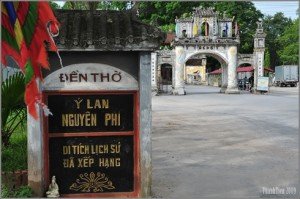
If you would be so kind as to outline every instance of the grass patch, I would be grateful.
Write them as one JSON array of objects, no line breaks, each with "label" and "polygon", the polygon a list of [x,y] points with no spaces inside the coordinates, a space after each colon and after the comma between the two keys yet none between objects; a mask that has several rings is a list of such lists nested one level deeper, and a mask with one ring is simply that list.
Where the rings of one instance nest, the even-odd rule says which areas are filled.
[{"label": "grass patch", "polygon": [[9,190],[6,186],[2,185],[1,194],[1,198],[28,198],[32,196],[32,189],[30,187],[26,186],[22,186],[14,190]]},{"label": "grass patch", "polygon": [[27,135],[26,128],[20,127],[12,134],[12,135],[10,139],[10,145],[8,146],[3,146],[2,144],[2,171],[7,171],[26,170],[27,168]]}]

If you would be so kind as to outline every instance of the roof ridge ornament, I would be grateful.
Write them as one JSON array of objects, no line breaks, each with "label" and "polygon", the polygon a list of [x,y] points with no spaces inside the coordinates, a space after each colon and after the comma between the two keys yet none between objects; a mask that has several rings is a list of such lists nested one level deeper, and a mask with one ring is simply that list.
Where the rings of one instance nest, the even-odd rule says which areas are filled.
[{"label": "roof ridge ornament", "polygon": [[193,16],[197,15],[202,16],[214,16],[218,13],[214,11],[214,7],[208,7],[206,8],[200,5],[199,7],[193,7]]},{"label": "roof ridge ornament", "polygon": [[257,29],[263,29],[263,25],[262,27],[263,22],[261,18],[260,17],[256,23],[257,25]]}]

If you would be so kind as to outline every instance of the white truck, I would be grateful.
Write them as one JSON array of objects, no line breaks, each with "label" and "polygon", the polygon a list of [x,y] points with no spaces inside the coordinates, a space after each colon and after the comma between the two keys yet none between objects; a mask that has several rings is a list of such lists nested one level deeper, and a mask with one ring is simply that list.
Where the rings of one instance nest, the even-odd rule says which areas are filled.
[{"label": "white truck", "polygon": [[279,87],[286,86],[290,85],[289,86],[293,87],[297,86],[299,79],[298,72],[299,74],[299,66],[295,65],[284,65],[280,66],[276,66],[275,69],[275,82],[276,86],[281,86]]}]

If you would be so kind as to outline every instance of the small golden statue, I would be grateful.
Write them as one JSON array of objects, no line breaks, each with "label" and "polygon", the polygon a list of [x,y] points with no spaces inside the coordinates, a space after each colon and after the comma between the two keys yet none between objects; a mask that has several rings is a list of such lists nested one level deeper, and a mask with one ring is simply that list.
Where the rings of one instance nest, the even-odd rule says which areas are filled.
[{"label": "small golden statue", "polygon": [[59,188],[56,182],[56,179],[54,175],[52,178],[51,185],[50,183],[49,188],[47,192],[46,191],[47,198],[56,198],[60,196],[59,193]]}]

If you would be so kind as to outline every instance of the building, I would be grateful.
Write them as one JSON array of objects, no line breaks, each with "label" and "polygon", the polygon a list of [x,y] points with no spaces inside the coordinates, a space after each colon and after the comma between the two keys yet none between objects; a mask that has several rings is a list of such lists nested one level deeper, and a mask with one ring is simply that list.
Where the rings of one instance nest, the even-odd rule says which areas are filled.
[{"label": "building", "polygon": [[[221,92],[226,93],[239,93],[237,83],[237,67],[241,65],[253,66],[255,75],[255,83],[258,76],[263,76],[263,66],[265,46],[265,38],[266,34],[263,32],[262,21],[257,22],[256,34],[254,36],[254,50],[253,54],[242,54],[238,53],[238,47],[240,43],[239,29],[236,21],[232,18],[227,17],[224,13],[222,17],[212,8],[200,8],[195,8],[191,17],[175,19],[176,25],[175,32],[175,36],[171,43],[172,49],[163,49],[152,53],[152,90],[155,92],[160,92],[161,84],[170,84],[172,87],[172,94],[179,95],[185,94],[184,84],[189,83],[207,83],[207,76],[208,72],[207,61],[211,57],[218,61],[219,68],[224,71],[221,76]],[[173,77],[163,75],[167,71]],[[196,63],[196,65],[188,65],[191,63]],[[167,82],[165,78],[169,78]]]}]

